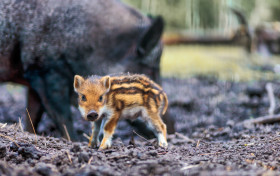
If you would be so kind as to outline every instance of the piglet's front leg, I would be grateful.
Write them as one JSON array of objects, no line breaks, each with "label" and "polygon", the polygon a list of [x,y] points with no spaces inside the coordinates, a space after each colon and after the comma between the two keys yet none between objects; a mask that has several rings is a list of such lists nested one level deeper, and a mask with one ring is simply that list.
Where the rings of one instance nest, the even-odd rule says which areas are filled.
[{"label": "piglet's front leg", "polygon": [[98,120],[100,121],[92,122],[92,132],[89,142],[88,147],[98,147],[99,143],[100,143],[99,139],[99,135],[100,127],[102,120]]},{"label": "piglet's front leg", "polygon": [[119,120],[120,114],[121,113],[116,113],[114,114],[110,117],[108,119],[105,123],[103,131],[104,136],[103,137],[101,144],[99,148],[99,150],[103,150],[111,147],[112,141],[112,137],[116,128],[118,120]]}]

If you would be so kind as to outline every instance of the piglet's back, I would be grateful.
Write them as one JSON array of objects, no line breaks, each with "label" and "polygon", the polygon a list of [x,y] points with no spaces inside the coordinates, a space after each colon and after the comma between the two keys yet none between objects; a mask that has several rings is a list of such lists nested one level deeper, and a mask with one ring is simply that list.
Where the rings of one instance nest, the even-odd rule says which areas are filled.
[{"label": "piglet's back", "polygon": [[129,75],[111,76],[111,88],[108,94],[108,103],[112,106],[116,107],[116,110],[121,110],[132,107],[139,106],[145,107],[148,111],[155,112],[160,112],[164,114],[166,110],[168,105],[168,101],[166,95],[160,86],[148,78],[144,75],[134,74],[136,75]]}]

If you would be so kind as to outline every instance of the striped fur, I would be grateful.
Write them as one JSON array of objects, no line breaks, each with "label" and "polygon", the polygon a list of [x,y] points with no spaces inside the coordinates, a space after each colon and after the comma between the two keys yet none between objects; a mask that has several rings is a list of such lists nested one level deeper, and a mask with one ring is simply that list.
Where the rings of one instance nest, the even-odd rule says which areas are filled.
[{"label": "striped fur", "polygon": [[[84,118],[87,120],[88,113],[94,111],[98,114],[98,121],[101,117],[105,122],[104,129],[104,136],[99,149],[109,148],[111,144],[106,140],[110,140],[115,129],[117,123],[120,118],[138,118],[136,117],[141,116],[147,121],[152,124],[157,134],[160,146],[167,147],[166,136],[166,126],[162,121],[160,115],[162,115],[166,112],[168,105],[168,100],[166,95],[160,86],[145,76],[136,74],[132,75],[113,75],[101,77],[97,76],[91,76],[86,79],[80,76],[76,75],[74,81],[74,89],[79,95],[79,108],[82,113]],[[96,138],[95,135],[92,139]]]}]

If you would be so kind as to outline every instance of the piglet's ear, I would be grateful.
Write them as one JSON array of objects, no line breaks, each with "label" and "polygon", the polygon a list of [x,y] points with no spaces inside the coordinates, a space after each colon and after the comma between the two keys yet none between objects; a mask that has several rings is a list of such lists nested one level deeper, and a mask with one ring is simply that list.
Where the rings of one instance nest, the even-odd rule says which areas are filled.
[{"label": "piglet's ear", "polygon": [[85,81],[83,77],[78,75],[75,75],[74,80],[74,89],[76,93],[77,91],[81,86],[84,82]]},{"label": "piglet's ear", "polygon": [[110,89],[111,85],[110,76],[106,76],[102,78],[103,83],[104,87],[107,89],[107,93]]}]

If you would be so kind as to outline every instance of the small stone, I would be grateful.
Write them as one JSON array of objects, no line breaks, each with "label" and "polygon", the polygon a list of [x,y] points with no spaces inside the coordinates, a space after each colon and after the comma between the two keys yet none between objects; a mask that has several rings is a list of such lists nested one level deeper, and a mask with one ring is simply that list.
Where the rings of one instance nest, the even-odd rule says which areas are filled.
[{"label": "small stone", "polygon": [[27,158],[40,159],[40,157],[44,154],[41,151],[37,150],[33,144],[27,144],[23,143],[22,145],[21,143],[21,147],[18,150],[18,154],[22,155],[23,158]]},{"label": "small stone", "polygon": [[74,144],[72,148],[71,147],[70,151],[76,153],[81,151],[81,148],[79,144]]},{"label": "small stone", "polygon": [[2,145],[1,147],[0,145],[0,158],[2,158],[6,156],[6,152],[7,152],[6,146]]},{"label": "small stone", "polygon": [[14,151],[14,152],[18,151],[19,148],[14,142],[10,144],[10,150]]},{"label": "small stone", "polygon": [[51,167],[47,166],[45,163],[38,163],[35,169],[35,171],[39,174],[43,176],[48,176],[52,175],[52,171]]},{"label": "small stone", "polygon": [[156,150],[152,150],[147,153],[152,156],[157,156],[157,151]]},{"label": "small stone", "polygon": [[79,163],[84,162],[88,162],[89,160],[89,154],[85,152],[81,152],[78,156],[78,161]]}]

